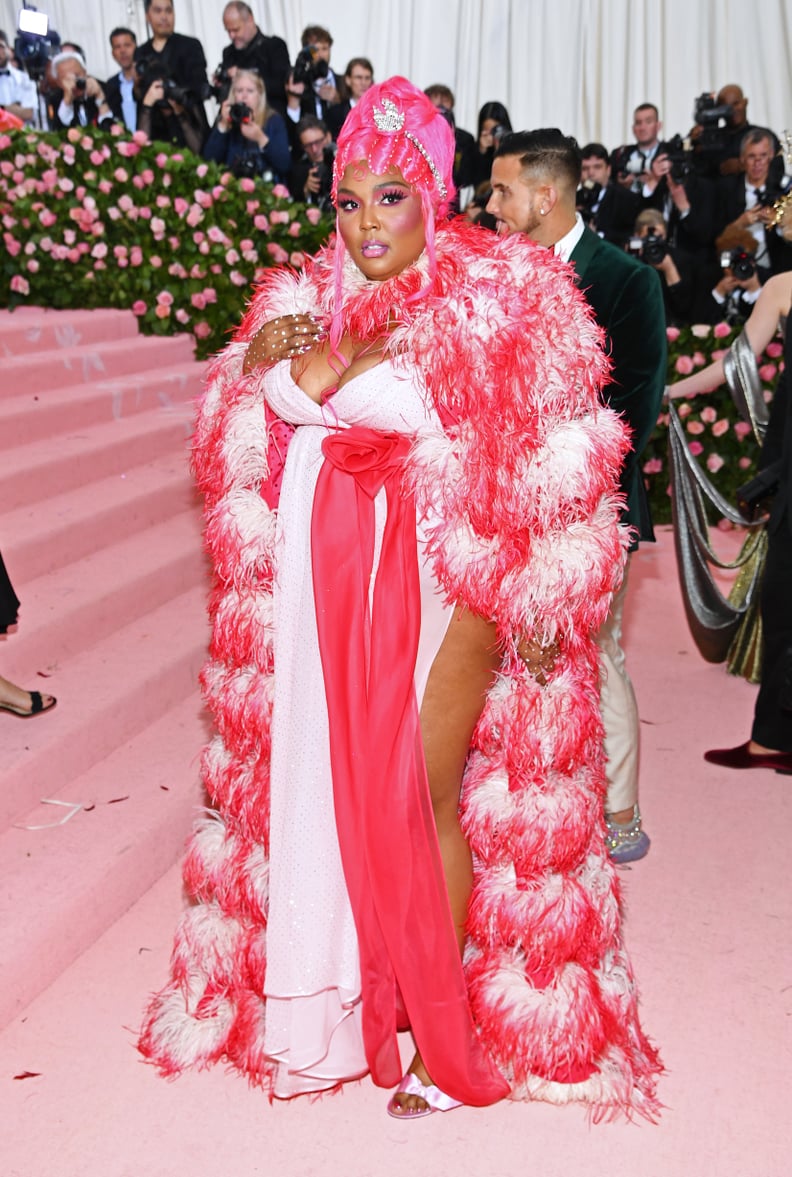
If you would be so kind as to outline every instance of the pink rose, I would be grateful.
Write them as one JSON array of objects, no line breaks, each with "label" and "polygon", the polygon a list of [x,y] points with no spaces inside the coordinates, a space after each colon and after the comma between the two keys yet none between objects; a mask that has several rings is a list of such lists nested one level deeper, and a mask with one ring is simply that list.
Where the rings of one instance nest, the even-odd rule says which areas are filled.
[{"label": "pink rose", "polygon": [[277,264],[285,264],[288,260],[288,254],[280,245],[274,242],[269,242],[266,247],[267,251],[272,257]]},{"label": "pink rose", "polygon": [[171,203],[171,198],[165,194],[161,194],[156,197],[156,203],[157,207],[164,209],[170,207]]},{"label": "pink rose", "polygon": [[170,315],[170,306],[160,303],[155,308],[155,316],[160,319],[167,319]]},{"label": "pink rose", "polygon": [[154,174],[150,167],[142,170],[140,174],[142,180],[145,185],[149,185],[153,183],[154,179]]},{"label": "pink rose", "polygon": [[189,209],[190,205],[183,197],[178,196],[174,198],[173,205],[175,210],[179,217],[183,218]]},{"label": "pink rose", "polygon": [[226,251],[225,258],[226,262],[230,267],[235,265],[240,261],[240,256],[236,249],[231,248]]},{"label": "pink rose", "polygon": [[223,267],[218,263],[214,263],[209,266],[210,273],[220,275],[223,271]]},{"label": "pink rose", "polygon": [[643,468],[643,472],[650,475],[660,473],[662,470],[662,460],[659,458],[653,458],[645,461]]},{"label": "pink rose", "polygon": [[724,418],[715,422],[712,427],[712,435],[719,438],[729,431],[730,426],[730,422]]},{"label": "pink rose", "polygon": [[26,266],[27,270],[31,273],[37,273],[40,267],[40,263],[35,258],[31,258],[27,261]]},{"label": "pink rose", "polygon": [[215,289],[211,287],[205,287],[203,291],[204,298],[207,305],[217,303],[217,294]]},{"label": "pink rose", "polygon": [[98,187],[100,191],[105,195],[109,194],[112,190],[113,185],[110,180],[103,179],[99,181]]},{"label": "pink rose", "polygon": [[704,355],[701,351],[695,351],[692,357],[693,364],[697,367],[702,367],[706,363],[706,359]]},{"label": "pink rose", "polygon": [[737,421],[734,426],[734,430],[735,434],[740,441],[743,441],[746,437],[752,433],[752,427],[748,422],[742,421]]},{"label": "pink rose", "polygon": [[[305,210],[305,215],[310,224],[315,225],[321,220],[321,210],[314,206],[308,206]],[[667,330],[667,338],[671,341],[677,338],[679,334],[679,330],[670,326]],[[672,332],[677,333],[672,336]]]},{"label": "pink rose", "polygon": [[691,334],[697,338],[707,338],[711,332],[711,327],[707,324],[696,324],[691,327]]},{"label": "pink rose", "polygon": [[273,186],[272,195],[277,198],[285,199],[291,201],[291,194],[288,189],[288,188],[281,184],[277,184]]},{"label": "pink rose", "polygon": [[124,141],[119,141],[116,145],[117,152],[124,158],[133,158],[140,150],[140,144]]},{"label": "pink rose", "polygon": [[4,236],[4,241],[8,254],[12,257],[16,257],[20,252],[22,248],[21,243],[10,235],[7,232]]},{"label": "pink rose", "polygon": [[12,276],[10,283],[10,291],[26,296],[29,294],[30,289],[28,281],[22,275],[16,274]]},{"label": "pink rose", "polygon": [[206,300],[202,292],[196,292],[191,295],[191,303],[194,308],[198,310],[204,310],[206,305]]},{"label": "pink rose", "polygon": [[194,244],[199,244],[205,240],[205,235],[203,231],[198,230],[192,234]]},{"label": "pink rose", "polygon": [[72,143],[76,143],[80,140],[82,133],[80,129],[76,127],[71,127],[67,132],[67,139]]},{"label": "pink rose", "polygon": [[716,324],[713,329],[713,333],[715,337],[721,339],[726,337],[731,334],[732,328],[728,323],[722,321]]},{"label": "pink rose", "polygon": [[[672,326],[666,328],[667,341],[674,342],[680,337],[680,329]],[[319,209],[307,208],[306,211],[306,217],[312,212],[319,213]],[[318,219],[318,215],[315,220],[311,220],[313,224],[317,223]]]},{"label": "pink rose", "polygon": [[250,177],[244,177],[239,182],[239,186],[241,190],[247,193],[251,193],[255,191],[255,183]]},{"label": "pink rose", "polygon": [[97,242],[90,251],[92,257],[99,259],[107,257],[108,252],[108,247],[106,243],[102,242]]},{"label": "pink rose", "polygon": [[677,373],[684,376],[689,375],[693,370],[694,365],[690,356],[682,355],[677,358],[675,365],[675,369]]},{"label": "pink rose", "polygon": [[161,268],[163,264],[162,259],[157,255],[152,255],[149,259],[149,263],[152,267],[156,269]]},{"label": "pink rose", "polygon": [[270,224],[288,224],[290,220],[288,212],[281,210],[273,210],[270,214]]},{"label": "pink rose", "polygon": [[143,255],[141,247],[137,246],[133,246],[130,252],[130,262],[132,266],[140,266],[143,262]]},{"label": "pink rose", "polygon": [[137,316],[141,316],[145,314],[147,309],[147,304],[142,300],[136,300],[132,305],[132,312]]},{"label": "pink rose", "polygon": [[700,442],[696,441],[689,442],[689,449],[690,453],[694,456],[699,456],[703,451],[703,446]]},{"label": "pink rose", "polygon": [[232,284],[241,287],[247,285],[247,278],[237,270],[231,270],[229,277]]},{"label": "pink rose", "polygon": [[289,235],[294,238],[301,236],[302,229],[301,225],[296,220],[289,225],[288,232]]},{"label": "pink rose", "polygon": [[197,263],[194,263],[190,270],[189,277],[193,279],[201,279],[205,276],[205,272],[201,266]]},{"label": "pink rose", "polygon": [[118,201],[118,205],[121,210],[125,212],[128,212],[135,207],[132,199],[128,194],[123,194]]},{"label": "pink rose", "polygon": [[303,265],[305,260],[303,252],[295,251],[290,254],[289,259],[290,265],[297,269],[301,268]]},{"label": "pink rose", "polygon": [[142,190],[144,186],[144,182],[141,175],[137,174],[133,176],[132,181],[133,186],[138,190]]},{"label": "pink rose", "polygon": [[[163,152],[159,152],[155,157],[155,162],[160,169],[163,169],[168,166],[169,158],[167,154]],[[146,181],[149,183],[152,181]],[[153,180],[153,173],[152,178]]]},{"label": "pink rose", "polygon": [[146,145],[149,141],[147,134],[141,130],[139,130],[134,132],[132,136],[132,140],[136,143],[140,145]]},{"label": "pink rose", "polygon": [[239,247],[241,251],[245,251],[254,248],[254,244],[251,239],[245,238],[239,242]]},{"label": "pink rose", "polygon": [[267,216],[264,214],[259,214],[254,217],[254,226],[257,231],[266,233],[269,229],[269,222]]},{"label": "pink rose", "polygon": [[777,374],[777,366],[772,363],[768,363],[759,367],[758,372],[760,379],[764,382],[772,382]]},{"label": "pink rose", "polygon": [[165,223],[160,217],[152,217],[151,222],[151,229],[155,239],[160,239],[164,238],[166,227]]},{"label": "pink rose", "polygon": [[183,325],[187,324],[189,322],[190,316],[185,308],[179,308],[175,313],[175,317],[177,321]]},{"label": "pink rose", "polygon": [[210,241],[216,244],[224,244],[228,243],[228,239],[218,225],[211,225],[207,231],[207,236]]},{"label": "pink rose", "polygon": [[709,424],[714,423],[717,419],[717,412],[715,408],[711,406],[706,406],[700,413],[701,420]]},{"label": "pink rose", "polygon": [[246,212],[248,216],[252,216],[256,213],[260,206],[260,201],[256,200],[248,200],[246,203]]},{"label": "pink rose", "polygon": [[[72,248],[68,250],[67,257],[70,263],[75,264],[81,260],[82,252],[76,248]],[[96,264],[95,268],[104,268],[104,263],[99,260]]]},{"label": "pink rose", "polygon": [[75,243],[76,239],[76,232],[71,229],[65,229],[63,233],[63,240],[66,245],[71,246]]},{"label": "pink rose", "polygon": [[213,200],[211,194],[201,189],[196,189],[194,193],[194,199],[197,204],[203,208],[212,208]]},{"label": "pink rose", "polygon": [[208,166],[205,162],[197,166],[195,170],[197,177],[202,179],[207,174],[208,170]]},{"label": "pink rose", "polygon": [[202,240],[198,245],[199,252],[203,255],[207,255],[210,253],[211,247],[208,241]]},{"label": "pink rose", "polygon": [[179,237],[175,236],[168,236],[168,242],[172,250],[177,251],[180,247],[181,242]]},{"label": "pink rose", "polygon": [[783,352],[783,348],[782,344],[774,340],[773,342],[769,343],[766,349],[765,348],[767,356],[773,359],[779,358]]},{"label": "pink rose", "polygon": [[691,434],[698,435],[704,433],[705,427],[700,421],[692,420],[687,423],[687,431]]},{"label": "pink rose", "polygon": [[711,473],[715,473],[724,466],[724,459],[716,453],[711,453],[706,460],[706,465]]},{"label": "pink rose", "polygon": [[142,218],[147,220],[151,218],[152,215],[151,210],[148,206],[143,206],[138,209],[139,216]]},{"label": "pink rose", "polygon": [[174,299],[173,295],[167,290],[161,290],[156,296],[156,302],[160,305],[169,306],[173,305]]},{"label": "pink rose", "polygon": [[204,218],[204,213],[200,206],[196,204],[193,204],[188,213],[186,218],[186,222],[190,227],[194,227]]},{"label": "pink rose", "polygon": [[211,332],[211,328],[208,322],[205,321],[201,321],[196,323],[193,329],[193,332],[196,337],[202,339],[208,337]]},{"label": "pink rose", "polygon": [[116,181],[120,183],[127,183],[129,179],[129,174],[125,168],[120,166],[115,169],[113,175]]},{"label": "pink rose", "polygon": [[49,228],[57,223],[57,216],[48,209],[42,209],[39,215],[39,220],[43,228]]},{"label": "pink rose", "polygon": [[739,468],[744,469],[748,469],[751,465],[751,459],[747,457],[741,457],[738,461]]},{"label": "pink rose", "polygon": [[690,404],[683,402],[677,406],[677,413],[680,419],[684,419],[689,415],[692,410],[692,408]]}]

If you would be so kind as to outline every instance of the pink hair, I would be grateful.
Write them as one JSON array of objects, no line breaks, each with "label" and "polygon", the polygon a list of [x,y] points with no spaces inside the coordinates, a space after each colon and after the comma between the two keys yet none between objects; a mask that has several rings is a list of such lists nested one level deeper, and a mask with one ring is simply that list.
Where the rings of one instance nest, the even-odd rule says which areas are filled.
[{"label": "pink hair", "polygon": [[[395,76],[369,88],[350,112],[339,135],[333,175],[332,196],[336,198],[338,185],[348,165],[363,162],[374,175],[381,175],[396,167],[421,197],[429,268],[429,283],[413,297],[420,298],[428,291],[436,271],[435,222],[445,217],[456,191],[453,181],[455,142],[451,126],[424,93],[404,78]],[[335,249],[335,310],[330,335],[334,347],[340,337],[343,294],[342,275],[345,248],[339,231]],[[374,117],[375,111],[385,113],[383,103],[387,98],[404,117],[403,127],[395,131],[380,131]],[[437,174],[431,168],[428,160],[432,162]],[[446,188],[443,192],[438,176]]]}]

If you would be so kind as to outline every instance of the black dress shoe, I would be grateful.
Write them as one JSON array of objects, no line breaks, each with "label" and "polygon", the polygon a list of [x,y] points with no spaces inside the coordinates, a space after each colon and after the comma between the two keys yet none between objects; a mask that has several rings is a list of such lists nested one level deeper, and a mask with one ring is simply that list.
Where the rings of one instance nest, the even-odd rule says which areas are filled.
[{"label": "black dress shoe", "polygon": [[751,753],[748,748],[749,740],[742,745],[731,749],[721,749],[711,750],[704,753],[704,758],[707,762],[728,768],[741,769],[759,768],[772,769],[778,773],[792,775],[792,753],[779,752],[775,753]]}]

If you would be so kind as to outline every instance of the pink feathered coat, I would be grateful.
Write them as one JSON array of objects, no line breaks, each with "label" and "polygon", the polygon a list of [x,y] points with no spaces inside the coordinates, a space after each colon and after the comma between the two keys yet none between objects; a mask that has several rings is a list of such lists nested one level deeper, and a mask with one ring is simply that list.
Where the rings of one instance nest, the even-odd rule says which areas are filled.
[{"label": "pink feathered coat", "polygon": [[[496,620],[506,652],[474,737],[463,784],[462,821],[474,853],[476,874],[464,965],[477,1030],[517,1098],[587,1102],[598,1117],[620,1111],[655,1117],[658,1056],[640,1029],[633,975],[623,946],[618,886],[603,841],[604,768],[595,635],[621,577],[627,538],[618,521],[617,473],[628,443],[623,425],[598,399],[607,371],[597,328],[565,265],[522,238],[500,240],[458,221],[437,231],[437,269],[427,295],[411,300],[429,282],[426,260],[386,283],[368,283],[347,261],[344,276],[344,330],[371,339],[395,324],[386,346],[414,357],[444,429],[415,441],[406,476],[420,514],[436,519],[430,546],[437,577],[450,599]],[[212,366],[196,432],[194,464],[206,500],[207,542],[215,567],[211,651],[202,681],[218,732],[203,754],[203,777],[214,807],[193,830],[184,879],[194,900],[177,931],[170,982],[149,1007],[139,1045],[166,1075],[223,1058],[267,1086],[273,1066],[263,1053],[268,865],[269,729],[272,691],[272,600],[274,513],[261,494],[288,437],[264,410],[265,372],[242,376],[243,353],[256,331],[275,315],[306,311],[328,324],[334,302],[333,252],[326,249],[300,274],[278,269],[259,287],[240,331]],[[514,635],[561,640],[562,654],[549,684],[540,688],[515,656]],[[582,1070],[591,1072],[583,1082],[562,1081]]]}]

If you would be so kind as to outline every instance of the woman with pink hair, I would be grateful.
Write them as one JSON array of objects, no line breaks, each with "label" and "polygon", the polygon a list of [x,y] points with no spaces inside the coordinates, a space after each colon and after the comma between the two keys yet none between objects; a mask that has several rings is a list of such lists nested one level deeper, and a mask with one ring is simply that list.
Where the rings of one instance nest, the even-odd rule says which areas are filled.
[{"label": "woman with pink hair", "polygon": [[[213,364],[195,438],[195,469],[207,502],[207,541],[215,563],[211,657],[202,681],[218,730],[202,761],[213,810],[197,825],[187,857],[184,880],[195,900],[178,929],[170,982],[149,1007],[139,1046],[167,1075],[224,1058],[280,1098],[325,1090],[368,1073],[379,1086],[396,1088],[387,1110],[401,1118],[511,1097],[589,1101],[604,1115],[619,1109],[654,1116],[657,1055],[640,1030],[632,973],[622,945],[617,884],[604,844],[602,731],[597,702],[596,634],[621,575],[627,538],[618,524],[617,471],[627,443],[624,428],[597,396],[606,372],[598,331],[563,264],[518,236],[502,240],[446,215],[452,197],[453,134],[428,98],[402,78],[369,88],[350,113],[339,139],[334,178],[338,239],[298,273],[277,269],[259,287],[235,339]],[[396,1031],[411,1028],[417,1052],[403,1077]]]}]

